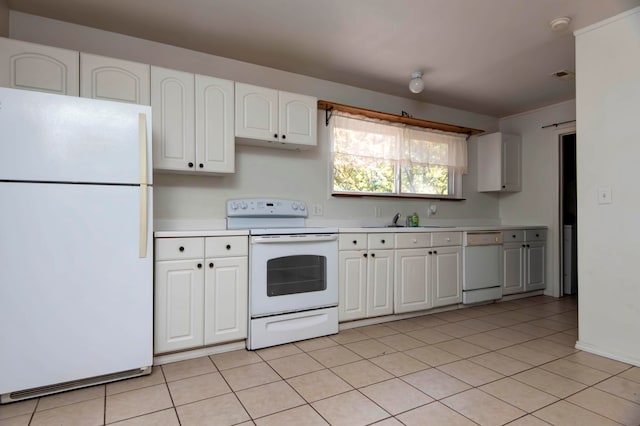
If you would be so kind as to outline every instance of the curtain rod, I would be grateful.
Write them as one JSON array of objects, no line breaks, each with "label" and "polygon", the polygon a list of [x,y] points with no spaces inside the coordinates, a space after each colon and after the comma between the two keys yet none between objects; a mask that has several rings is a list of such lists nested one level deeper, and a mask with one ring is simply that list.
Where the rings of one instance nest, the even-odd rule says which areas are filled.
[{"label": "curtain rod", "polygon": [[542,130],[543,129],[551,127],[557,127],[560,125],[569,123],[576,122],[576,120],[568,120],[570,121],[566,121],[557,123],[549,124],[551,125],[542,126]]}]

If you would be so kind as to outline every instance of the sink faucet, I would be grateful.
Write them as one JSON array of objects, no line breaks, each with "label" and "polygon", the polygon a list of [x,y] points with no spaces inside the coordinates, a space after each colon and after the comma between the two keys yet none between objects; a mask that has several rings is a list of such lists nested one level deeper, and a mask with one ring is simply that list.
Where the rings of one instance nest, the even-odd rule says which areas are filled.
[{"label": "sink faucet", "polygon": [[397,226],[398,226],[398,223],[397,223],[401,215],[399,212],[395,214],[392,221],[392,225]]}]

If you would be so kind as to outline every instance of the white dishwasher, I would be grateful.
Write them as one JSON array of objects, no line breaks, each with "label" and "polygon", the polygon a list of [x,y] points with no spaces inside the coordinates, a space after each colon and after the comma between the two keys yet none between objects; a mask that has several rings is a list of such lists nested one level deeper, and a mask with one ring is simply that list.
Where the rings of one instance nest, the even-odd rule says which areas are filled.
[{"label": "white dishwasher", "polygon": [[503,259],[502,246],[502,233],[497,231],[468,231],[464,233],[463,248],[463,304],[477,303],[502,298],[503,276],[502,263]]}]

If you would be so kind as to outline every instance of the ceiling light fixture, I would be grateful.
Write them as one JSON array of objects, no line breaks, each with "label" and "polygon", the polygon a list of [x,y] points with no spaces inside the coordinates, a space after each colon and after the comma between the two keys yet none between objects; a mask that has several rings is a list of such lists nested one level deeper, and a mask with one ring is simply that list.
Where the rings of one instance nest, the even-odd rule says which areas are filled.
[{"label": "ceiling light fixture", "polygon": [[409,83],[409,90],[413,93],[417,94],[422,92],[424,88],[424,81],[422,80],[423,72],[419,71],[418,71],[411,73],[411,79]]},{"label": "ceiling light fixture", "polygon": [[572,18],[566,17],[559,17],[550,21],[549,24],[551,28],[552,31],[556,32],[560,32],[566,30],[569,26],[571,19]]}]

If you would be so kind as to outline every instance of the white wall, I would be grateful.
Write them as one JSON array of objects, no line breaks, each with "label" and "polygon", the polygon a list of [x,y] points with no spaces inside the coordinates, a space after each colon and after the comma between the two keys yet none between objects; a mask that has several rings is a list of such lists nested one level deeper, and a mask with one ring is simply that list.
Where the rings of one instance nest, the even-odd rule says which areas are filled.
[{"label": "white wall", "polygon": [[9,36],[9,10],[7,0],[0,0],[0,35],[5,37]]},{"label": "white wall", "polygon": [[[404,215],[416,211],[424,220],[429,202],[412,200],[351,198],[331,198],[328,193],[329,169],[324,123],[324,119],[318,123],[320,148],[302,153],[252,147],[237,146],[236,174],[226,177],[202,177],[159,174],[155,180],[155,215],[157,220],[225,218],[224,200],[235,197],[266,196],[296,198],[324,205],[324,216],[311,218],[315,220],[338,221],[355,219],[366,224],[387,221],[398,211]],[[131,60],[315,96],[320,99],[398,114],[404,109],[415,117],[490,131],[497,130],[498,122],[496,118],[420,102],[326,81],[149,41],[11,11],[11,37],[23,40]],[[476,193],[474,164],[470,172],[464,179],[463,192],[467,200],[462,202],[438,201],[438,215],[434,218],[443,222],[452,221],[463,224],[498,223],[498,198],[492,195]],[[382,217],[374,218],[374,206],[382,209]],[[475,145],[470,141],[470,159],[475,158]]]},{"label": "white wall", "polygon": [[[577,164],[578,210],[579,336],[578,348],[640,365],[640,275],[638,271],[638,242],[640,238],[640,192],[636,178],[640,156],[640,139],[638,135],[638,121],[640,110],[640,7],[580,31],[576,32],[577,113],[578,125]],[[612,204],[598,204],[599,189],[611,188]]]},{"label": "white wall", "polygon": [[545,294],[559,296],[559,264],[560,260],[559,247],[561,235],[559,216],[559,133],[566,133],[575,129],[575,122],[545,129],[541,127],[551,124],[574,120],[576,116],[575,101],[570,101],[515,116],[505,118],[500,121],[500,130],[506,133],[513,133],[522,135],[522,192],[501,195],[499,214],[503,224],[537,224],[549,226],[546,263],[547,267],[547,287]]}]

